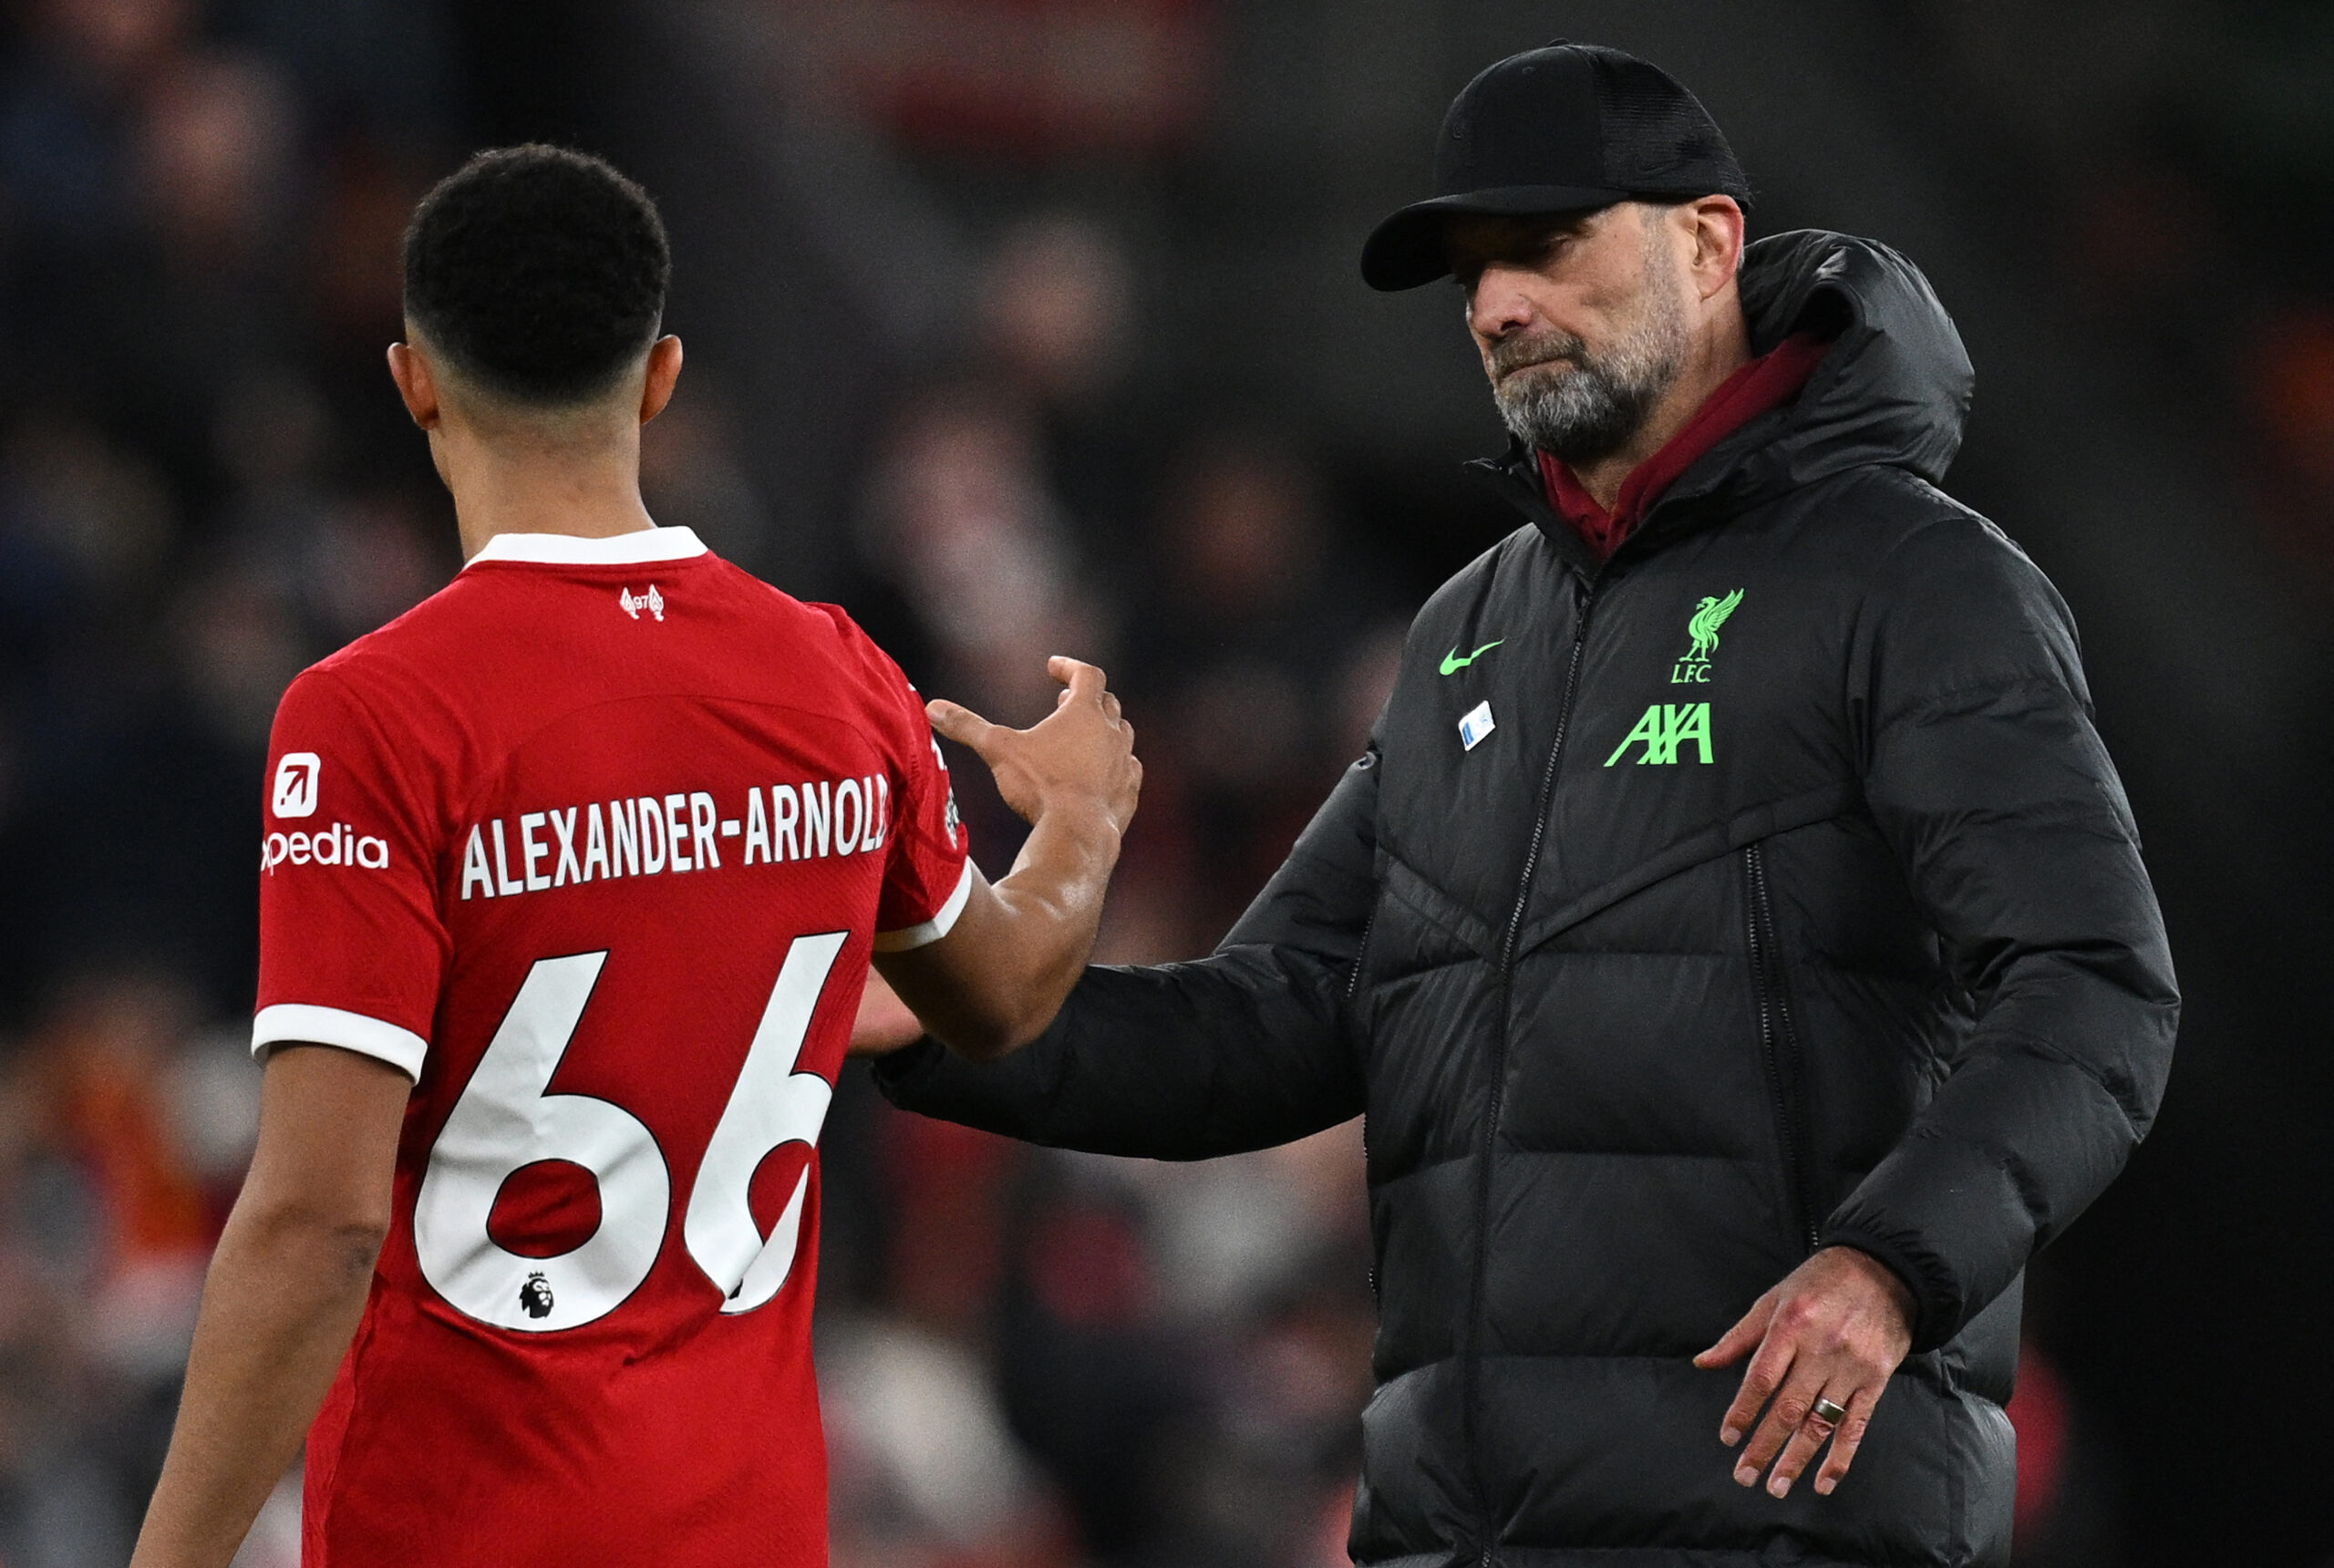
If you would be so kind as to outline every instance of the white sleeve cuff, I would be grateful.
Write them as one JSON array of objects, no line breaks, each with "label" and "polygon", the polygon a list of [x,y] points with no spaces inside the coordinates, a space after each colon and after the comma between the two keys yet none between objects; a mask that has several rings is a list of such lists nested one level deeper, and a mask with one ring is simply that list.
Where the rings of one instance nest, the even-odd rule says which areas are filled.
[{"label": "white sleeve cuff", "polygon": [[886,953],[911,950],[936,942],[947,934],[960,916],[970,897],[976,873],[974,863],[968,858],[956,887],[933,918],[916,925],[892,932],[877,932],[872,944],[874,951]]},{"label": "white sleeve cuff", "polygon": [[261,1009],[255,1016],[253,1047],[254,1057],[263,1057],[271,1046],[285,1043],[317,1043],[346,1049],[387,1062],[418,1080],[428,1048],[428,1041],[409,1030],[361,1014],[326,1006],[300,1004],[277,1004]]}]

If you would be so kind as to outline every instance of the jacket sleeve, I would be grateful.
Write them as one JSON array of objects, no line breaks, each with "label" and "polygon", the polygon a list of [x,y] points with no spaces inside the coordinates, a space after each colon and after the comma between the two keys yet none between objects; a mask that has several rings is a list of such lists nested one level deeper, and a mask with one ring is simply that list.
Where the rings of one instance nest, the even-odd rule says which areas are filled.
[{"label": "jacket sleeve", "polygon": [[965,1062],[929,1038],[879,1061],[873,1074],[881,1090],[898,1107],[1033,1142],[1089,1152],[1171,1160],[1204,1159],[1284,1143],[1344,1121],[1363,1109],[1364,1087],[1344,1020],[1344,998],[1375,895],[1376,750],[1349,768],[1276,873],[1212,956],[1198,962],[1141,967],[1090,966],[1048,1031],[1015,1054],[986,1066]]},{"label": "jacket sleeve", "polygon": [[2165,935],[2124,793],[2094,726],[2069,611],[2040,571],[1991,526],[1967,515],[1929,526],[1895,550],[1868,604],[1850,676],[1850,702],[1866,747],[1865,799],[1974,1006],[1974,1025],[1932,1099],[1896,1145],[1827,1220],[1821,1240],[1857,1247],[1890,1264],[1918,1295],[1916,1351],[1947,1342],[2114,1179],[2153,1119],[2170,1067],[2179,1004]]}]

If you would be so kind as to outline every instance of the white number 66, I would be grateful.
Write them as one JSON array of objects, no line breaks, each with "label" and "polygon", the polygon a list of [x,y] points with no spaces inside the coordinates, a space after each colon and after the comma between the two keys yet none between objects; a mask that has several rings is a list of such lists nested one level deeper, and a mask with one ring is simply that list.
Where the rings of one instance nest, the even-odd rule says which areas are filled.
[{"label": "white number 66", "polygon": [[[416,1202],[415,1235],[422,1274],[444,1299],[471,1318],[514,1331],[550,1332],[589,1324],[622,1305],[647,1276],[660,1251],[670,1212],[670,1179],[663,1153],[639,1118],[606,1099],[544,1091],[573,1037],[607,954],[601,951],[538,961],[531,969],[432,1150]],[[724,1296],[723,1313],[747,1312],[769,1301],[784,1284],[795,1258],[810,1172],[806,1166],[769,1238],[761,1236],[748,1202],[751,1175],[769,1151],[790,1141],[815,1145],[833,1092],[825,1078],[795,1069],[815,1007],[846,933],[799,936],[791,944],[736,1084],[699,1165],[682,1230],[691,1257]],[[528,1257],[505,1250],[488,1234],[487,1220],[504,1181],[522,1166],[547,1160],[568,1161],[590,1171],[599,1186],[602,1222],[584,1243],[553,1258]]]}]

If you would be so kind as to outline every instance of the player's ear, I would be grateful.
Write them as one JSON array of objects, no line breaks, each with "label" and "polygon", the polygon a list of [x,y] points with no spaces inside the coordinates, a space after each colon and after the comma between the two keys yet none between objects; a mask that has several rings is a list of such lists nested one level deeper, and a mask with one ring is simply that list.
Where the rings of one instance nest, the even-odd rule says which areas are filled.
[{"label": "player's ear", "polygon": [[656,418],[669,403],[682,366],[683,351],[681,340],[676,335],[667,335],[658,338],[648,350],[639,419],[644,424]]},{"label": "player's ear", "polygon": [[389,372],[415,424],[425,431],[436,428],[441,418],[439,391],[426,358],[404,342],[391,344],[387,351]]},{"label": "player's ear", "polygon": [[1743,249],[1746,222],[1741,207],[1730,197],[1716,194],[1688,204],[1685,212],[1693,228],[1692,265],[1699,295],[1707,301],[1737,276]]}]

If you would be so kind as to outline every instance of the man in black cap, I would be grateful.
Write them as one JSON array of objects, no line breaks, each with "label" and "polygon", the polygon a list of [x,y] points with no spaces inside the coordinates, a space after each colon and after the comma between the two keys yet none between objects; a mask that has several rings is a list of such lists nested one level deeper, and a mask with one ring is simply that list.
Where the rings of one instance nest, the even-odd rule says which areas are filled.
[{"label": "man in black cap", "polygon": [[2096,732],[2067,607],[2014,543],[1936,488],[1957,446],[1972,377],[1956,331],[1919,273],[1883,244],[1814,232],[1742,243],[1745,181],[1723,137],[1691,95],[1656,67],[1614,50],[1562,43],[1503,60],[1466,87],[1443,124],[1433,198],[1395,214],[1365,246],[1364,277],[1388,290],[1455,273],[1512,447],[1479,470],[1528,521],[1441,589],[1420,614],[1371,744],[1216,954],[1196,964],[1088,971],[1046,1036],[986,1068],[924,1043],[883,1061],[877,1078],[897,1104],[1059,1147],[1194,1159],[1289,1140],[1366,1110],[1380,1322],[1351,1549],[1368,1565],[1998,1564],[2007,1563],[2015,1465],[2007,1419],[2024,1264],[2111,1181],[2154,1115],[2171,1056],[2178,996],[2123,791]]}]

